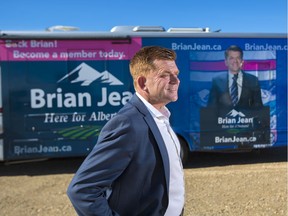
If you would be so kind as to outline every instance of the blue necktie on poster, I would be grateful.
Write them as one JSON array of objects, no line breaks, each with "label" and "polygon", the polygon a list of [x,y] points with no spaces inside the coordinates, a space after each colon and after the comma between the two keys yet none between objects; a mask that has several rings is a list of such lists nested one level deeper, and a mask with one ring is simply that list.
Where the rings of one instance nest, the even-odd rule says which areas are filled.
[{"label": "blue necktie on poster", "polygon": [[238,74],[235,74],[233,78],[232,77],[233,81],[231,89],[231,99],[234,107],[237,103],[238,101],[238,87],[237,82]]}]

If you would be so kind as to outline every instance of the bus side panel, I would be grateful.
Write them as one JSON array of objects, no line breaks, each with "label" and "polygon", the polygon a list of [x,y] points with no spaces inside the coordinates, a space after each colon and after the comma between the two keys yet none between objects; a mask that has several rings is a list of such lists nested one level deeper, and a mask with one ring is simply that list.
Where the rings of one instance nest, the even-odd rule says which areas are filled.
[{"label": "bus side panel", "polygon": [[[287,146],[287,38],[220,38],[222,37],[212,38],[196,37],[190,38],[186,37],[180,38],[174,37],[172,38],[147,38],[143,39],[143,46],[157,44],[174,50],[177,54],[177,64],[180,71],[180,81],[179,98],[177,102],[168,105],[172,113],[171,122],[177,134],[183,138],[189,143],[189,147],[191,151],[236,151],[246,149],[274,147],[283,146]],[[245,72],[256,76],[260,84],[262,100],[264,107],[255,110],[250,107],[240,110],[217,108],[208,108],[208,101],[213,77],[227,73],[227,69],[224,63],[224,51],[231,45],[236,45],[242,48],[244,52],[244,64],[243,69]]]},{"label": "bus side panel", "polygon": [[[2,40],[0,44],[0,52],[2,83],[3,127],[3,156],[4,160],[26,159],[30,158],[76,156],[86,155],[94,146],[102,126],[129,100],[134,90],[128,66],[130,59],[137,50],[146,45],[161,45],[177,51],[177,62],[180,72],[179,77],[181,81],[178,101],[168,105],[172,112],[171,122],[176,132],[189,143],[190,151],[236,150],[246,148],[261,148],[283,146],[287,144],[287,38],[212,38],[206,37],[180,38],[174,37],[163,38],[134,38],[126,41],[92,40]],[[217,75],[226,72],[224,61],[224,49],[233,44],[240,46],[244,51],[244,59],[247,63],[245,71],[257,77],[260,83],[263,101],[265,108],[259,111],[243,110],[237,110],[237,115],[241,115],[240,124],[232,123],[237,120],[231,114],[235,115],[234,110],[207,110],[207,102],[210,92],[212,78]],[[262,123],[256,129],[254,125],[259,118]]]},{"label": "bus side panel", "polygon": [[132,96],[134,89],[128,65],[131,57],[141,46],[141,41],[138,37],[132,40],[123,41],[99,40],[92,41],[70,40],[27,40],[13,41],[14,46],[9,46],[12,40],[1,42],[1,61],[3,93],[4,160],[17,160],[50,157],[60,157],[83,156],[88,154],[96,143],[101,128]]}]

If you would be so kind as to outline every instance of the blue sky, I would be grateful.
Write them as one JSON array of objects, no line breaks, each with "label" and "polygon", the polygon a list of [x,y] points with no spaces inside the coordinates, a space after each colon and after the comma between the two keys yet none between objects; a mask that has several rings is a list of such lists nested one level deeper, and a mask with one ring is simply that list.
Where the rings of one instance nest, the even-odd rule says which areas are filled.
[{"label": "blue sky", "polygon": [[131,0],[84,0],[80,1],[74,0],[51,0],[47,1],[35,0],[14,0],[10,1],[2,1],[0,5],[0,30],[44,30],[48,27],[56,25],[74,26],[79,28],[82,31],[109,31],[115,26],[120,25],[139,26],[137,25],[156,26],[163,26],[166,30],[172,27],[209,27],[212,32],[221,29],[222,32],[250,32],[287,33],[287,0],[240,0],[236,1],[230,0],[180,0],[176,1],[168,0],[147,0],[143,1]]}]

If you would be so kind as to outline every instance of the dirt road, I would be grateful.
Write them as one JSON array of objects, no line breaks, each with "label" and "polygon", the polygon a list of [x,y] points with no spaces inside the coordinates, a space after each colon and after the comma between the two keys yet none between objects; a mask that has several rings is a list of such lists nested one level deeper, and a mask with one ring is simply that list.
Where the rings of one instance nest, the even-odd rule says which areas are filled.
[{"label": "dirt road", "polygon": [[[273,151],[254,152],[237,154],[225,154],[195,153],[191,154],[191,159],[185,168],[186,196],[185,216],[284,216],[288,216],[287,205],[287,148]],[[0,216],[71,216],[76,215],[66,195],[66,189],[74,173],[82,162],[83,158],[71,158],[69,159],[57,159],[34,162],[15,164],[8,164],[0,163]]]}]

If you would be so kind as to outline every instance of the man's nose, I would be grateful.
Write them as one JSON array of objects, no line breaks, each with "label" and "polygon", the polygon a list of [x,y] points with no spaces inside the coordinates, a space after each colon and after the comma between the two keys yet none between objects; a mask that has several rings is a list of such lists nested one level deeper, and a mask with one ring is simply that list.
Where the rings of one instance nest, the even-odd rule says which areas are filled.
[{"label": "man's nose", "polygon": [[170,82],[175,83],[179,83],[180,81],[177,75],[171,75],[170,78]]}]

